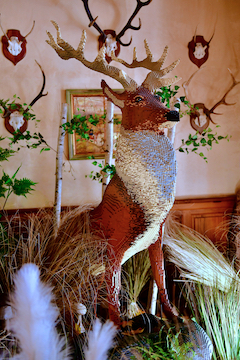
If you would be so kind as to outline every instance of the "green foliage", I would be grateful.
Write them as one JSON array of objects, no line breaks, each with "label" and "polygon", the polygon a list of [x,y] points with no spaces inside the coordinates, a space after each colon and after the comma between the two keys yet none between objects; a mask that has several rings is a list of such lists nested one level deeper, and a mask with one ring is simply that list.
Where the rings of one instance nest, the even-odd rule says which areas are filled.
[{"label": "green foliage", "polygon": [[25,146],[30,149],[35,149],[39,147],[41,147],[40,153],[44,151],[49,151],[50,147],[44,139],[41,133],[36,133],[35,131],[32,135],[28,130],[23,133],[21,133],[18,129],[13,135],[13,137],[9,137],[9,141],[10,139],[11,141],[9,145],[11,146],[14,144],[19,144],[20,141],[25,141],[26,145],[18,147],[18,152],[20,149],[20,147],[25,147]]},{"label": "green foliage", "polygon": [[[180,87],[176,85],[174,86],[174,90],[170,87],[172,86],[165,86],[161,87],[159,91],[156,92],[156,95],[160,96],[162,103],[165,104],[166,107],[170,108],[170,102],[171,98],[175,96],[177,93]],[[180,109],[180,104],[178,103],[173,106],[175,106]]]},{"label": "green foliage", "polygon": [[194,359],[195,353],[192,349],[192,343],[183,343],[183,344],[179,342],[179,337],[180,333],[174,334],[173,330],[169,328],[169,332],[166,334],[162,327],[159,333],[158,339],[150,336],[144,339],[144,341],[148,346],[143,346],[138,348],[138,349],[142,355],[142,358],[148,360],[185,360],[186,358],[190,360]]},{"label": "green foliage", "polygon": [[[7,159],[11,156],[13,156],[13,155],[16,151],[12,149],[5,148],[5,149],[1,147],[0,148],[0,162],[7,161],[9,160]],[[5,138],[0,137],[0,141],[4,139]]]},{"label": "green foliage", "polygon": [[102,120],[102,121],[106,118],[106,114],[105,114],[101,116],[96,115],[98,114],[86,116],[88,115],[85,115],[78,114],[73,116],[73,117],[70,121],[63,124],[62,127],[66,133],[71,134],[75,133],[80,136],[81,139],[85,140],[89,140],[90,136],[89,134],[93,127],[97,126],[100,121]]},{"label": "green foliage", "polygon": [[[101,122],[105,123],[106,115],[106,111],[104,111],[104,114],[100,116],[96,114],[95,115],[89,114],[91,115],[84,115],[80,114],[74,115],[72,119],[68,122],[62,124],[62,127],[66,133],[71,134],[75,133],[80,136],[81,140],[89,140],[90,138],[90,131],[95,127]],[[121,123],[117,116],[113,118],[113,123],[116,125]],[[80,111],[79,109],[76,110]]]},{"label": "green foliage", "polygon": [[[45,151],[49,151],[50,147],[39,132],[34,132],[32,135],[29,130],[22,134],[18,129],[11,137],[7,137],[10,141],[7,148],[0,147],[0,162],[4,161],[8,161],[8,158],[19,151],[21,147],[26,147],[30,149],[41,148],[40,152]],[[16,179],[16,176],[21,166],[20,165],[12,176],[3,171],[3,175],[0,179],[0,197],[6,198],[3,207],[3,211],[9,197],[12,193],[18,196],[25,196],[35,189],[32,187],[37,184],[30,179],[24,178],[20,179]],[[23,115],[26,120],[33,120],[36,122],[40,122],[36,118],[35,114],[31,112],[31,107],[26,104],[22,104],[15,102],[21,99],[15,95],[13,96],[14,100],[13,101],[0,99],[0,114],[3,114],[5,109],[9,108],[16,109]],[[12,149],[15,144],[19,145],[19,146],[16,150]],[[0,136],[0,141],[1,141],[7,138]],[[25,145],[20,145],[21,141],[25,141]]]},{"label": "green foliage", "polygon": [[20,179],[16,179],[16,176],[21,166],[20,166],[13,175],[12,177],[11,177],[3,171],[3,174],[1,179],[0,180],[0,197],[6,198],[5,202],[5,204],[9,197],[12,193],[13,193],[18,196],[24,196],[34,190],[32,186],[36,185],[36,183],[26,178]]},{"label": "green foliage", "polygon": [[[10,101],[10,99],[5,100],[1,99],[0,100],[0,106],[4,109],[9,108],[9,107],[13,110],[18,110],[20,114],[22,114],[26,120],[33,120],[38,122],[41,120],[37,120],[35,114],[31,112],[31,107],[26,104],[27,103],[19,104],[21,103],[16,103],[16,100],[20,100],[20,98],[15,95],[13,96],[14,100]],[[4,110],[0,109],[0,113],[3,113],[3,111]]]},{"label": "green foliage", "polygon": [[[219,144],[219,141],[224,140],[224,139],[228,141],[232,137],[228,135],[224,136],[219,135],[218,136],[217,131],[212,130],[209,126],[201,135],[198,131],[194,134],[189,134],[188,139],[186,140],[182,139],[182,144],[179,148],[175,149],[180,152],[189,154],[191,152],[198,154],[201,157],[207,162],[207,158],[204,154],[204,153],[199,150],[203,147],[210,151],[212,148],[213,144]],[[217,125],[216,127],[217,129],[221,126]]]},{"label": "green foliage", "polygon": [[112,179],[112,178],[116,172],[116,170],[115,165],[104,164],[103,162],[101,163],[100,163],[95,160],[91,163],[95,166],[96,166],[102,170],[100,172],[96,171],[97,172],[91,171],[90,175],[85,175],[86,179],[88,177],[93,180],[97,180],[100,183],[102,183],[104,178],[108,177],[110,174],[110,179]]}]

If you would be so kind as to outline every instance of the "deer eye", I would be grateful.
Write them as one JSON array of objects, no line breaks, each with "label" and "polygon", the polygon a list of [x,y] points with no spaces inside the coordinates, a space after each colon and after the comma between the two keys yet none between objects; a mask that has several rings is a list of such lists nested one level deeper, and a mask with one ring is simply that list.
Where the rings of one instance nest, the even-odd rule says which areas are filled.
[{"label": "deer eye", "polygon": [[140,96],[136,96],[135,99],[134,99],[136,103],[138,103],[142,101],[143,99],[144,98]]}]

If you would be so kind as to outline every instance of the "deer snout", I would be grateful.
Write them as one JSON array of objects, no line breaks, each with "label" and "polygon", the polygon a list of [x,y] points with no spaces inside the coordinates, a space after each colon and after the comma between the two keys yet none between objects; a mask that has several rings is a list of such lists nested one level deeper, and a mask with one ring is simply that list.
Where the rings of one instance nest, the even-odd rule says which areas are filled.
[{"label": "deer snout", "polygon": [[175,122],[180,120],[179,113],[179,112],[174,110],[170,110],[167,114],[164,115],[168,122],[169,121],[173,121]]}]

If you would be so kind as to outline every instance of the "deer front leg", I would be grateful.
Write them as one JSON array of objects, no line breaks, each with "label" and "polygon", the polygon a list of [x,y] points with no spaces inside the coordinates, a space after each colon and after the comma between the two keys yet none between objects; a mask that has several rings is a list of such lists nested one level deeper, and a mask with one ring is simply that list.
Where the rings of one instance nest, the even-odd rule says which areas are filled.
[{"label": "deer front leg", "polygon": [[121,285],[121,262],[117,260],[116,260],[111,264],[110,262],[108,265],[107,270],[105,275],[107,288],[108,297],[109,315],[109,319],[112,321],[119,327],[121,326],[120,311],[120,307],[119,296]]},{"label": "deer front leg", "polygon": [[175,309],[172,307],[168,298],[165,282],[165,278],[164,261],[162,247],[162,225],[161,227],[159,237],[157,241],[148,248],[152,271],[154,280],[155,280],[159,290],[159,294],[163,312],[167,318],[172,318],[178,315]]}]

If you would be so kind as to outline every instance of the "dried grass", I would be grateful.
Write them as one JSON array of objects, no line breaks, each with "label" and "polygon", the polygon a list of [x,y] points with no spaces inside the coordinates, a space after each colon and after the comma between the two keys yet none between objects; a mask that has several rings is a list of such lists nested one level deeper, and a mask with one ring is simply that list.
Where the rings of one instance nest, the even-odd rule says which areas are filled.
[{"label": "dried grass", "polygon": [[173,262],[180,271],[181,277],[190,281],[203,283],[208,286],[218,286],[218,288],[224,291],[228,291],[231,287],[231,283],[238,279],[234,268],[219,250],[214,245],[208,238],[185,226],[178,223],[171,219],[166,222],[163,241],[170,261]]},{"label": "dried grass", "polygon": [[146,284],[150,279],[152,275],[151,269],[151,265],[148,253],[148,250],[144,250],[130,258],[127,262],[123,264],[122,269],[123,283],[123,287],[128,297],[128,307],[127,314],[129,318],[139,315],[142,311],[140,309],[138,302],[138,298],[142,290]]},{"label": "dried grass", "polygon": [[[67,325],[70,331],[74,332],[74,326],[78,316],[77,309],[77,303],[82,303],[87,307],[88,311],[85,318],[89,325],[94,315],[97,293],[101,293],[105,298],[106,288],[103,278],[103,273],[106,266],[106,249],[107,245],[106,240],[93,233],[90,226],[89,211],[92,208],[85,206],[66,212],[62,217],[57,237],[54,237],[52,213],[40,212],[36,215],[30,216],[24,228],[25,237],[22,233],[23,227],[18,221],[16,217],[8,224],[4,234],[2,234],[2,248],[4,253],[1,257],[0,264],[0,281],[3,293],[7,294],[11,291],[13,283],[13,276],[16,270],[21,268],[23,264],[31,262],[39,266],[42,280],[52,284],[54,295],[64,321]],[[21,226],[21,231],[17,229]]]}]

